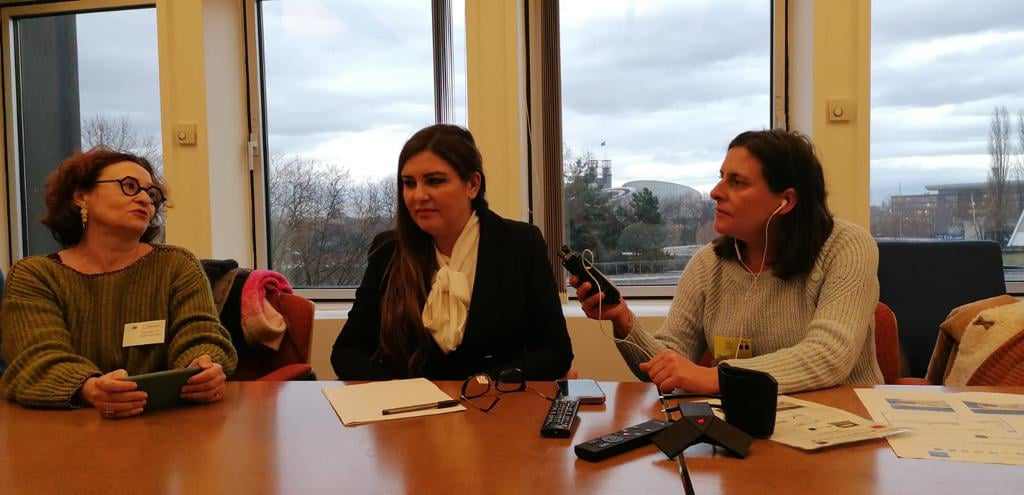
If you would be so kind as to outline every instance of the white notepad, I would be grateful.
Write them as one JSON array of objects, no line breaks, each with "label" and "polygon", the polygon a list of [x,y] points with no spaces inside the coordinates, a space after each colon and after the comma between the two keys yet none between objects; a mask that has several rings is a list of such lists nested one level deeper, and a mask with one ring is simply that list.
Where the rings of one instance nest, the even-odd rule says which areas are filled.
[{"label": "white notepad", "polygon": [[376,382],[354,385],[326,386],[321,390],[344,425],[351,426],[373,422],[465,411],[465,407],[461,405],[437,409],[428,409],[399,414],[383,415],[381,410],[399,407],[443,401],[453,399],[426,378],[407,379]]}]

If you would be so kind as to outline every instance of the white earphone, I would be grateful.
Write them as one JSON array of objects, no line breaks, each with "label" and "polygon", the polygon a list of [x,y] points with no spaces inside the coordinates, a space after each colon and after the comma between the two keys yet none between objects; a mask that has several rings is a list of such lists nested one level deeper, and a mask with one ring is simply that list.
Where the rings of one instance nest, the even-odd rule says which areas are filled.
[{"label": "white earphone", "polygon": [[[766,223],[764,235],[765,248],[763,252],[762,264],[761,264],[763,272],[764,263],[766,262],[769,227],[772,220],[784,207],[788,205],[788,200],[783,199],[779,205],[769,217]],[[736,251],[738,261],[748,272],[755,276],[755,283],[760,273],[760,271],[756,274],[746,265],[739,250],[738,245],[734,238],[734,247]]]},{"label": "white earphone", "polygon": [[[736,252],[737,259],[747,272],[754,276],[748,291],[748,295],[753,290],[761,274],[764,270],[764,266],[766,262],[768,249],[768,239],[769,227],[772,220],[780,211],[788,205],[788,200],[783,199],[779,205],[769,217],[765,225],[764,238],[764,246],[761,264],[761,270],[756,273],[745,264],[737,243],[734,238],[734,248]],[[734,359],[739,357],[740,348],[746,333],[746,326],[742,326],[740,337],[737,342],[736,349],[734,355]]]}]

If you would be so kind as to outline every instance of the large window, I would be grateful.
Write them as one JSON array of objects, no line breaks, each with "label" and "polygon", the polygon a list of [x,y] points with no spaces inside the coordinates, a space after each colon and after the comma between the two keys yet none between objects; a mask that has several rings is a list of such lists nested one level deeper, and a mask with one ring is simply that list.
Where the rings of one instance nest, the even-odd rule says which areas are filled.
[{"label": "large window", "polygon": [[674,285],[695,249],[716,236],[712,228],[714,208],[708,194],[715,184],[728,142],[742,130],[771,128],[772,80],[772,2],[761,0],[735,0],[710,2],[561,0],[559,14],[561,77],[564,195],[563,202],[565,242],[576,250],[590,249],[598,267],[619,285]]},{"label": "large window", "polygon": [[438,121],[466,124],[465,29],[463,1],[393,0],[282,0],[258,2],[263,68],[264,117],[268,255],[270,268],[281,272],[299,288],[350,288],[358,285],[365,269],[368,245],[377,233],[391,228],[395,209],[397,158],[402,145],[417,129]]},{"label": "large window", "polygon": [[10,202],[12,209],[20,212],[21,223],[10,230],[16,234],[14,245],[22,255],[47,254],[58,249],[49,232],[40,222],[45,212],[43,201],[46,176],[73,151],[101,145],[142,155],[160,168],[162,163],[157,48],[156,17],[154,8],[14,18],[14,70],[13,101],[17,101],[15,126],[18,146],[17,174],[18,200]]},{"label": "large window", "polygon": [[872,3],[871,225],[874,236],[881,238],[924,239],[992,239],[1002,244],[1008,283],[1024,281],[1024,245],[1024,227],[1021,222],[1024,205],[1024,120],[1024,22],[1018,2],[985,2],[984,8],[972,2],[946,2],[939,8],[931,1],[897,0]]}]

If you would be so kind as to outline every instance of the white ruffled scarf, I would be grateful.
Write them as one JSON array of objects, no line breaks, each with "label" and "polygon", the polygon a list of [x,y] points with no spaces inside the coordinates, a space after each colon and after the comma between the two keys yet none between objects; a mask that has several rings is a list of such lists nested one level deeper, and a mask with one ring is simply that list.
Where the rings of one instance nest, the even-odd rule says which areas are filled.
[{"label": "white ruffled scarf", "polygon": [[470,217],[453,247],[451,257],[445,256],[434,247],[439,268],[436,273],[422,313],[423,324],[431,333],[434,339],[445,354],[451,352],[462,343],[475,276],[479,243],[479,220],[474,211]]}]

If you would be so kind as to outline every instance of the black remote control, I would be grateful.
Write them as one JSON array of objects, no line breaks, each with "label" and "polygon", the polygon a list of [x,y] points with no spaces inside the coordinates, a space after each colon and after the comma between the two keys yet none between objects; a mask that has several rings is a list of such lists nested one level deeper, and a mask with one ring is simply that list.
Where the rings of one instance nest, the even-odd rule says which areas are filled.
[{"label": "black remote control", "polygon": [[566,438],[571,437],[572,433],[572,429],[579,409],[580,401],[575,399],[570,399],[563,396],[558,396],[551,404],[548,412],[542,425],[541,434],[543,437]]},{"label": "black remote control", "polygon": [[620,294],[617,288],[608,280],[606,276],[595,267],[585,267],[583,258],[577,253],[573,251],[567,246],[563,245],[559,252],[563,267],[571,274],[575,276],[580,280],[584,282],[589,282],[593,291],[599,291],[605,294],[601,304],[610,305],[617,304],[620,300]]},{"label": "black remote control", "polygon": [[582,443],[575,446],[575,453],[579,458],[589,461],[594,462],[650,444],[653,436],[673,423],[657,420],[653,420],[632,426]]}]

